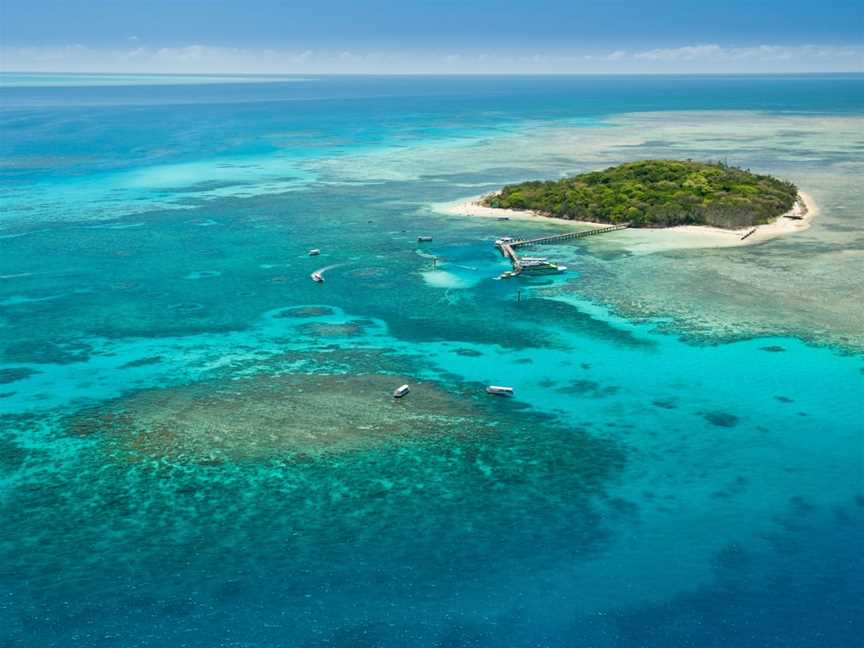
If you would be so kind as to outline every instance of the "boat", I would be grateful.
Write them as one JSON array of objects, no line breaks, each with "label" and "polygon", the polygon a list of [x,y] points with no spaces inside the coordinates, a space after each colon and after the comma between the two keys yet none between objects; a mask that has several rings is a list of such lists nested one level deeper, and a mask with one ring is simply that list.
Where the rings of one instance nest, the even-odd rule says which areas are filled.
[{"label": "boat", "polygon": [[430,242],[433,240],[432,236],[418,236],[417,239],[418,242]]},{"label": "boat", "polygon": [[508,221],[511,219],[507,216],[502,216],[497,218],[498,221]]},{"label": "boat", "polygon": [[567,267],[550,261],[544,257],[523,257],[520,261],[521,268],[523,273],[536,275],[559,274],[565,272]]},{"label": "boat", "polygon": [[514,392],[513,388],[511,387],[492,385],[486,386],[486,392],[489,394],[503,396],[512,396]]},{"label": "boat", "polygon": [[316,256],[320,255],[320,250],[318,249],[310,249],[308,253],[309,256]]},{"label": "boat", "polygon": [[313,281],[320,283],[323,283],[324,281],[323,275],[319,272],[312,272],[310,276]]},{"label": "boat", "polygon": [[404,384],[394,390],[393,395],[394,398],[401,398],[405,396],[410,392],[410,388],[408,384]]}]

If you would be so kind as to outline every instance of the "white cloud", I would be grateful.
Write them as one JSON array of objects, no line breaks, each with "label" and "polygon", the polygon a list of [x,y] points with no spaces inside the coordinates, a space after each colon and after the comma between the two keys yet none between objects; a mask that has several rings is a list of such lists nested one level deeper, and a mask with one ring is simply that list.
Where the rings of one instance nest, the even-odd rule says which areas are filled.
[{"label": "white cloud", "polygon": [[864,46],[764,45],[741,47],[710,43],[644,50],[580,51],[556,53],[526,51],[486,52],[481,53],[452,51],[437,52],[397,51],[380,52],[338,51],[329,52],[306,49],[251,49],[200,44],[155,48],[136,41],[124,48],[96,49],[77,44],[46,47],[0,47],[0,69],[9,71],[137,73],[287,73],[433,73],[437,72],[488,73],[557,73],[796,72],[864,71]]},{"label": "white cloud", "polygon": [[723,55],[723,49],[717,45],[699,45],[695,46],[686,46],[668,49],[655,49],[634,54],[634,58],[638,60],[657,61],[690,61],[698,59],[715,58]]},{"label": "white cloud", "polygon": [[698,63],[718,65],[742,62],[768,64],[782,62],[788,62],[801,65],[805,70],[813,66],[810,62],[813,56],[831,60],[840,66],[834,69],[861,69],[864,64],[864,48],[857,46],[829,46],[819,47],[812,45],[796,45],[792,46],[772,45],[763,45],[747,47],[725,47],[715,44],[703,44],[683,46],[675,48],[654,49],[634,54],[633,58],[638,61],[672,63]]}]

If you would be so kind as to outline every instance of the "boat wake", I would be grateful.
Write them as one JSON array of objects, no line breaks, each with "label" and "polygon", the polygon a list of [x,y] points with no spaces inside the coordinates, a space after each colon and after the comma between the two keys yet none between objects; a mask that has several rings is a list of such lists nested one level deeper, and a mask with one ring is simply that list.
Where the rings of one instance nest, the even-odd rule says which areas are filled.
[{"label": "boat wake", "polygon": [[342,263],[326,266],[317,270],[315,270],[313,274],[322,275],[326,272],[333,269],[347,265],[348,265],[347,261],[346,263]]}]

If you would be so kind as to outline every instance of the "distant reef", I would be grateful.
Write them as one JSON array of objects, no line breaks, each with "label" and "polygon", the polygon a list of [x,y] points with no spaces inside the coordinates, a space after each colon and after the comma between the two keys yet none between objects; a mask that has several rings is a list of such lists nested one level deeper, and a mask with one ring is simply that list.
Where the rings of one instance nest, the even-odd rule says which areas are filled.
[{"label": "distant reef", "polygon": [[632,227],[657,228],[685,225],[705,225],[729,229],[737,229],[769,223],[793,208],[798,198],[798,188],[792,183],[725,164],[671,160],[647,160],[627,163],[554,181],[532,181],[506,186],[499,192],[484,197],[480,203],[488,207],[532,211],[545,216],[562,219],[606,223],[630,223]]}]

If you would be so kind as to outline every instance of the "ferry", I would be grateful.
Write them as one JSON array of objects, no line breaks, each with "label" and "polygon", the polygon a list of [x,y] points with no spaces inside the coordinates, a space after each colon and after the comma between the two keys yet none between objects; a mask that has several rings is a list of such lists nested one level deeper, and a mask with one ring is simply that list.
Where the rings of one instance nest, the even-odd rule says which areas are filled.
[{"label": "ferry", "polygon": [[566,271],[567,267],[550,261],[544,257],[522,257],[521,262],[522,272],[528,274],[537,275],[560,274]]},{"label": "ferry", "polygon": [[320,283],[323,283],[324,281],[323,275],[319,272],[312,272],[310,276],[313,281]]},{"label": "ferry", "polygon": [[410,388],[408,384],[404,384],[399,387],[393,392],[393,398],[401,398],[405,396],[410,392]]},{"label": "ferry", "polygon": [[486,387],[486,392],[493,395],[506,396],[508,397],[513,395],[514,391],[512,387],[490,385]]},{"label": "ferry", "polygon": [[309,256],[316,256],[320,255],[320,250],[318,249],[310,249],[308,253]]}]

